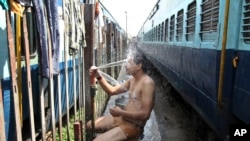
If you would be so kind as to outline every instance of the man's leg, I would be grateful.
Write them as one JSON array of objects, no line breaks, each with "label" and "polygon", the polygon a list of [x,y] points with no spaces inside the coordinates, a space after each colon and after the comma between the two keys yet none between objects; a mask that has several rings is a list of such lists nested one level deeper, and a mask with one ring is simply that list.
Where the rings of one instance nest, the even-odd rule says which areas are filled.
[{"label": "man's leg", "polygon": [[[99,132],[103,132],[111,128],[112,128],[113,122],[113,117],[110,115],[106,115],[108,116],[103,116],[98,118],[98,119],[95,120],[95,130]],[[87,130],[91,130],[92,128],[92,124],[91,122],[93,121],[88,121],[87,124]]]},{"label": "man's leg", "polygon": [[93,141],[123,141],[127,140],[127,137],[121,129],[120,127],[116,127],[112,129],[111,129],[108,131],[96,137]]}]

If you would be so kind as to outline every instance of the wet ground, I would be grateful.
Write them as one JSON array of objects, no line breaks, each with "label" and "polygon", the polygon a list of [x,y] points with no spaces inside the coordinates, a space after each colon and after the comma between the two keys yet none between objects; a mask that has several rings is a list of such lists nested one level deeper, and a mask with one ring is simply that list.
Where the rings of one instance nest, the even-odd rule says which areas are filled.
[{"label": "wet ground", "polygon": [[[183,100],[181,96],[168,82],[161,74],[161,73],[152,66],[150,74],[155,81],[156,85],[156,93],[154,109],[155,117],[156,124],[158,125],[158,130],[160,133],[161,139],[158,141],[220,141],[215,132],[213,132],[209,126],[204,122],[194,109]],[[155,140],[151,140],[145,139],[145,141],[157,141]]]},{"label": "wet ground", "polygon": [[[166,79],[156,70],[152,67],[150,74],[155,81],[156,85],[156,92],[155,103],[154,108],[151,114],[151,116],[146,125],[144,129],[144,137],[141,141],[217,141],[218,139],[216,136],[191,107],[186,103],[184,101],[181,97],[168,83]],[[116,96],[112,96],[108,103],[107,108],[115,106],[115,100],[122,99],[122,102],[126,103],[127,93]],[[124,71],[121,71],[118,81],[126,80],[129,76],[125,75]],[[108,114],[108,110],[106,110],[104,114]]]}]

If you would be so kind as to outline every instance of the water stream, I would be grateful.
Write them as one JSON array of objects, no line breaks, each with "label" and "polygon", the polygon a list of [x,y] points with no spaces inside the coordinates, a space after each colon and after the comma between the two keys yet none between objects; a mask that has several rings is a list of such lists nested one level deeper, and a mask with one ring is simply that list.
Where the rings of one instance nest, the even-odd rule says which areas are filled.
[{"label": "water stream", "polygon": [[123,59],[125,60],[116,61],[118,62],[113,62],[103,65],[97,67],[98,69],[102,69],[111,67],[120,66],[127,62],[127,59]]},{"label": "water stream", "polygon": [[106,80],[107,81],[111,83],[113,85],[117,85],[120,83],[111,76],[104,72],[100,71],[102,75]]},{"label": "water stream", "polygon": [[[96,67],[99,69],[103,69],[117,66],[121,66],[128,61],[126,60],[128,59],[123,59],[125,60],[121,60],[119,61],[113,62],[103,65]],[[113,85],[117,85],[120,84],[120,83],[108,74],[102,71],[100,71],[103,77],[109,82]]]}]

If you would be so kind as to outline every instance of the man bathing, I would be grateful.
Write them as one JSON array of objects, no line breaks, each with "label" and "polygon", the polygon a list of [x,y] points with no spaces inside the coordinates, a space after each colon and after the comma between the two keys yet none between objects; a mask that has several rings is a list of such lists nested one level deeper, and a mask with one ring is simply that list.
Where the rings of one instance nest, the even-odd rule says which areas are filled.
[{"label": "man bathing", "polygon": [[[96,141],[124,141],[133,140],[138,141],[143,133],[143,129],[146,123],[150,116],[154,104],[155,84],[151,77],[146,74],[146,67],[147,63],[144,55],[140,52],[136,52],[133,56],[128,58],[128,61],[125,66],[127,74],[134,76],[123,83],[119,85],[115,86],[110,85],[101,75],[96,66],[92,66],[90,69],[90,75],[94,75],[97,79],[100,85],[105,92],[110,96],[120,94],[128,91],[129,98],[128,102],[123,109],[117,106],[109,109],[110,115],[102,116],[95,120],[95,132],[104,132],[93,140]],[[91,130],[91,120],[87,124],[87,130]]]}]

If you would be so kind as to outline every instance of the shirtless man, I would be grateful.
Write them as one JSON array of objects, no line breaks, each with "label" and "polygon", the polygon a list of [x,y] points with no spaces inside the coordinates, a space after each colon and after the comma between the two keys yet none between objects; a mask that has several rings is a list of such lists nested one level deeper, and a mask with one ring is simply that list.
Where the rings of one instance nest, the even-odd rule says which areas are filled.
[{"label": "shirtless man", "polygon": [[[99,118],[95,121],[95,130],[98,131],[105,132],[97,137],[93,141],[122,141],[133,140],[138,141],[143,133],[143,129],[147,120],[149,119],[154,103],[154,98],[155,84],[153,80],[147,75],[145,67],[147,62],[145,60],[144,56],[137,52],[134,56],[129,58],[127,64],[125,65],[126,73],[133,76],[133,77],[129,79],[121,85],[115,86],[110,85],[100,74],[95,66],[90,67],[90,75],[94,74],[98,81],[101,87],[107,92],[109,96],[120,94],[128,91],[129,96],[129,100],[124,109],[117,106],[109,109],[111,115],[107,115]],[[91,120],[87,124],[87,129],[90,130],[91,128]]]}]

